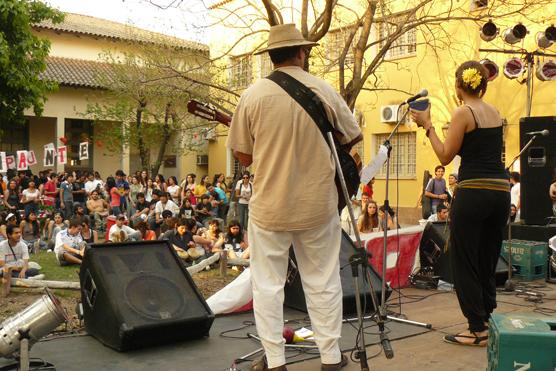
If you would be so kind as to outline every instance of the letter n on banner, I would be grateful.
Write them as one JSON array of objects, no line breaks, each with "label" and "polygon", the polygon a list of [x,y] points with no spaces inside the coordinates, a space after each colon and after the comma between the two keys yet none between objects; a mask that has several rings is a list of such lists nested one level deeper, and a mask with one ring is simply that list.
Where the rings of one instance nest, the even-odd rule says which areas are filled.
[{"label": "letter n on banner", "polygon": [[6,157],[6,153],[4,152],[0,152],[0,173],[6,173],[8,168],[7,166]]},{"label": "letter n on banner", "polygon": [[58,147],[58,154],[57,152],[58,158],[58,163],[63,165],[67,163],[67,147],[65,146],[62,146]]},{"label": "letter n on banner", "polygon": [[49,147],[45,146],[44,149],[44,158],[43,163],[44,167],[54,167],[55,163],[54,164],[55,158],[55,153],[56,149],[53,147]]},{"label": "letter n on banner", "polygon": [[27,170],[28,168],[27,155],[27,151],[17,151],[17,170],[20,171]]},{"label": "letter n on banner", "polygon": [[88,142],[81,142],[79,148],[79,160],[85,160],[89,159],[89,155],[88,151],[89,145],[88,147]]}]

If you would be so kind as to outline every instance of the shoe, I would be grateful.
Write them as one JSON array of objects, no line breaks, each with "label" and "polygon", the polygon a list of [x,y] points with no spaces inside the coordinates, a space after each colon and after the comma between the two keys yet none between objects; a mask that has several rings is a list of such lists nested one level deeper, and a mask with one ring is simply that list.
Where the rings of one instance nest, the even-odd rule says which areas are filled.
[{"label": "shoe", "polygon": [[321,364],[321,371],[334,371],[339,370],[344,367],[348,364],[348,357],[342,354],[341,356],[341,360],[339,363],[333,364]]},{"label": "shoe", "polygon": [[44,274],[40,274],[27,278],[30,280],[42,280],[46,277],[45,276]]},{"label": "shoe", "polygon": [[[475,332],[471,332],[472,336],[468,335],[459,334],[453,335],[445,335],[443,339],[446,342],[452,344],[470,346],[476,346],[483,347],[487,345],[488,340],[488,336],[478,336]],[[468,338],[475,340],[471,343],[461,342],[456,338]]]},{"label": "shoe", "polygon": [[256,360],[252,362],[251,366],[251,370],[254,371],[287,371],[287,369],[285,365],[280,366],[272,368],[268,368],[266,360],[266,358],[263,354],[263,356]]}]

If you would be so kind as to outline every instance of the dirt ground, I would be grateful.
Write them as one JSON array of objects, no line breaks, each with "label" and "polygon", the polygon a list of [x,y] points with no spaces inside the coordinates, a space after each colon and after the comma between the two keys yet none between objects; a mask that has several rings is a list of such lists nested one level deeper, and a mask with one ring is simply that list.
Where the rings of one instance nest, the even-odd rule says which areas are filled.
[{"label": "dirt ground", "polygon": [[[43,293],[42,289],[30,289],[12,288],[11,293],[6,297],[0,297],[0,322],[13,315],[22,311],[40,298]],[[218,270],[214,269],[210,271],[204,271],[193,275],[194,282],[205,299],[211,296],[232,281],[239,273],[230,269],[226,277],[220,277]],[[79,321],[76,312],[76,307],[80,300],[80,292],[73,290],[53,290],[54,294],[60,300],[70,319],[68,323],[60,326],[54,332],[80,331],[83,327],[83,323]]]}]

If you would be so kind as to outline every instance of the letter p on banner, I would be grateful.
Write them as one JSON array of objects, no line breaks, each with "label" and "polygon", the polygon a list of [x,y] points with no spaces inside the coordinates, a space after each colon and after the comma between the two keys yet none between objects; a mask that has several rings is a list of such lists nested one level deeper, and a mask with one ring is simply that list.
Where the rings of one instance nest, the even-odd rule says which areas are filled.
[{"label": "letter p on banner", "polygon": [[79,148],[79,160],[85,160],[89,159],[89,154],[88,150],[89,146],[88,147],[88,142],[81,142]]}]

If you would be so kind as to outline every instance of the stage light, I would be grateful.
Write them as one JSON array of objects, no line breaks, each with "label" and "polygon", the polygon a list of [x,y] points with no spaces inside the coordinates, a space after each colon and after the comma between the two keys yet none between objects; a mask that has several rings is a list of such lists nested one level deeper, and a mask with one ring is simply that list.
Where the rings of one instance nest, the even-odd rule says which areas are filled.
[{"label": "stage light", "polygon": [[519,23],[513,27],[507,29],[503,32],[502,37],[505,42],[509,44],[514,44],[518,42],[523,39],[526,35],[527,33],[527,29],[523,24]]},{"label": "stage light", "polygon": [[492,21],[493,20],[490,20],[486,23],[485,23],[481,29],[480,34],[481,39],[485,41],[491,41],[496,38],[499,32],[499,30],[496,26]]},{"label": "stage light", "polygon": [[486,69],[488,73],[488,81],[492,81],[498,77],[499,71],[497,64],[492,61],[488,59],[484,59],[479,62],[486,68]]},{"label": "stage light", "polygon": [[551,47],[556,41],[556,28],[554,25],[550,25],[546,30],[542,32],[538,32],[536,36],[537,45],[541,48],[543,49]]},{"label": "stage light", "polygon": [[20,349],[20,335],[19,331],[28,332],[29,340],[29,348],[35,343],[43,337],[47,335],[60,324],[68,320],[66,313],[61,305],[60,301],[46,288],[46,294],[22,311],[3,321],[0,325],[0,356],[7,358],[18,358]]},{"label": "stage light", "polygon": [[525,70],[525,63],[519,58],[512,58],[507,61],[506,61],[504,65],[503,70],[505,76],[510,79],[514,79],[522,75],[522,74]]},{"label": "stage light", "polygon": [[550,61],[543,62],[538,64],[537,68],[536,73],[537,78],[542,81],[551,81],[556,80],[556,61],[552,60],[548,60]]}]

